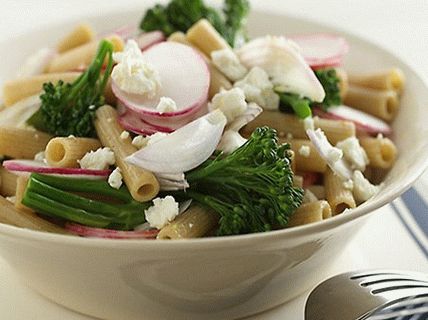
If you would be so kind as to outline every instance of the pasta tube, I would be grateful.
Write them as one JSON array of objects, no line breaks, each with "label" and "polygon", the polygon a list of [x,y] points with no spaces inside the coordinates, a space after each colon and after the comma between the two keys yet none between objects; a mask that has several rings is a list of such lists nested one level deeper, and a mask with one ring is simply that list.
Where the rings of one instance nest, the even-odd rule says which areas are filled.
[{"label": "pasta tube", "polygon": [[293,185],[294,187],[298,187],[303,188],[303,180],[304,180],[302,176],[298,175],[293,175]]},{"label": "pasta tube", "polygon": [[70,32],[58,42],[57,47],[57,52],[62,53],[85,44],[93,40],[95,35],[95,33],[91,27],[87,24],[79,24]]},{"label": "pasta tube", "polygon": [[187,37],[188,41],[194,45],[208,56],[210,56],[212,51],[214,51],[228,48],[231,49],[229,45],[226,41],[217,31],[211,24],[207,19],[201,19],[192,26],[187,32]]},{"label": "pasta tube", "polygon": [[313,193],[318,199],[324,199],[326,198],[325,191],[325,187],[322,185],[312,185],[307,187],[307,189]]},{"label": "pasta tube", "polygon": [[14,196],[16,191],[17,184],[17,180],[18,176],[12,173],[6,169],[4,167],[0,166],[0,195],[5,196]]},{"label": "pasta tube", "polygon": [[22,78],[6,81],[3,87],[3,96],[4,102],[6,107],[11,106],[15,103],[23,99],[33,95],[37,94],[42,91],[44,83],[49,82],[57,83],[60,79],[66,83],[71,83],[79,77],[81,73],[79,72],[68,72],[64,73],[59,73],[43,74],[30,77],[26,78]]},{"label": "pasta tube", "polygon": [[157,237],[159,239],[181,239],[202,237],[208,233],[216,227],[219,219],[218,215],[213,211],[202,207],[198,205],[192,205],[189,209],[180,215],[168,225],[163,228],[160,231]]},{"label": "pasta tube", "polygon": [[208,56],[197,48],[194,47],[187,39],[184,33],[180,32],[176,32],[171,34],[167,41],[173,41],[177,42],[191,46],[199,52],[206,62],[208,67],[210,71],[210,80],[209,97],[210,99],[219,92],[221,88],[228,90],[228,89],[232,88],[232,84],[230,82],[213,64]]},{"label": "pasta tube", "polygon": [[87,138],[65,137],[58,137],[50,140],[46,147],[45,154],[46,159],[49,165],[56,167],[67,167],[71,168],[75,167],[79,167],[78,159],[79,161],[87,152],[95,150],[101,147],[101,143],[96,139]]},{"label": "pasta tube", "polygon": [[289,143],[291,148],[295,155],[295,161],[296,170],[299,171],[319,172],[321,173],[325,172],[327,165],[324,159],[318,153],[310,140],[301,139],[297,139],[285,140],[280,139],[281,142],[285,142]]},{"label": "pasta tube", "polygon": [[4,198],[0,196],[0,223],[3,223],[23,228],[39,231],[43,231],[53,233],[65,234],[69,234],[66,230],[41,218],[34,213],[27,211],[17,210],[14,205]]},{"label": "pasta tube", "polygon": [[336,72],[339,79],[339,87],[340,95],[343,101],[348,91],[349,85],[348,73],[347,75],[346,71],[342,68],[335,68]]},{"label": "pasta tube", "polygon": [[321,201],[316,201],[304,204],[301,205],[293,214],[290,218],[287,227],[292,227],[311,223],[323,220],[331,217],[332,213],[330,206],[328,202],[324,200],[319,200]]},{"label": "pasta tube", "polygon": [[[47,68],[47,72],[52,73],[58,72],[62,72],[74,70],[78,70],[83,67],[84,68],[90,64],[94,57],[96,53],[98,47],[99,41],[95,40],[65,52],[55,57]],[[123,40],[117,35],[107,38],[113,45],[115,52],[123,50],[124,46]]]},{"label": "pasta tube", "polygon": [[27,186],[29,180],[29,176],[18,176],[16,183],[15,204],[14,204],[16,209],[31,212],[33,212],[33,210],[29,208],[22,204],[22,200],[24,196]]},{"label": "pasta tube", "polygon": [[333,215],[341,214],[345,209],[351,208],[355,208],[356,204],[351,190],[345,188],[343,181],[328,168],[324,174],[324,182],[325,188],[326,198],[331,207]]},{"label": "pasta tube", "polygon": [[391,122],[396,116],[399,106],[399,101],[398,94],[392,90],[380,90],[362,87],[354,85],[350,85],[346,96],[344,100],[345,104],[365,112],[389,122]]},{"label": "pasta tube", "polygon": [[33,159],[38,152],[43,151],[51,138],[51,136],[45,133],[39,131],[27,129],[23,129],[10,127],[0,127],[0,154],[5,155],[12,158],[25,159]]},{"label": "pasta tube", "polygon": [[391,168],[395,162],[397,155],[397,149],[394,143],[390,139],[386,138],[360,137],[360,144],[365,151],[368,157],[369,161],[369,165],[372,167],[386,169]]},{"label": "pasta tube", "polygon": [[349,82],[352,84],[368,88],[382,90],[392,90],[400,93],[403,91],[405,80],[404,74],[401,69],[397,68],[390,68],[392,69],[384,70],[379,72],[363,74],[359,75],[349,75]]},{"label": "pasta tube", "polygon": [[[264,110],[259,116],[244,127],[242,131],[243,135],[248,136],[258,127],[266,125],[275,129],[278,131],[280,136],[284,136],[287,134],[291,134],[293,138],[303,139],[307,139],[307,137],[303,121],[299,120],[296,116],[278,111],[270,111]],[[324,132],[331,143],[334,144],[349,137],[354,136],[356,131],[354,123],[347,121],[339,121],[327,119],[322,119],[315,117],[314,120],[314,124],[316,128],[321,128]]]},{"label": "pasta tube", "polygon": [[117,166],[121,169],[122,176],[133,198],[138,201],[148,201],[154,198],[159,193],[159,184],[153,173],[129,164],[125,160],[126,157],[137,151],[137,148],[132,145],[131,138],[121,139],[120,135],[123,131],[117,120],[118,116],[116,110],[110,106],[106,105],[97,109],[96,114],[95,127],[99,138],[102,144],[103,145],[113,150],[115,154]]}]

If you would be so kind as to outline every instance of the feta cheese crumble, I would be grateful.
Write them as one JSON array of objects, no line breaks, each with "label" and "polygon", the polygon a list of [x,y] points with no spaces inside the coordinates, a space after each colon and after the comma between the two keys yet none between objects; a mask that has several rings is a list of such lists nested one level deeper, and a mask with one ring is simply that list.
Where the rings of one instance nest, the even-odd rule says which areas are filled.
[{"label": "feta cheese crumble", "polygon": [[209,105],[209,110],[212,111],[218,109],[223,112],[226,117],[228,123],[232,122],[235,118],[242,114],[247,110],[248,106],[245,100],[245,95],[243,90],[239,88],[234,88],[230,90],[225,90],[223,89],[213,97],[212,101]]},{"label": "feta cheese crumble", "polygon": [[120,134],[120,138],[123,140],[125,140],[129,138],[130,136],[130,135],[128,131],[124,131]]},{"label": "feta cheese crumble", "polygon": [[46,162],[45,151],[41,151],[37,153],[34,157],[34,159],[35,161]]},{"label": "feta cheese crumble", "polygon": [[222,49],[211,52],[211,56],[213,64],[228,78],[232,81],[236,81],[243,78],[247,73],[248,71],[246,67],[242,65],[237,56],[232,50],[228,49]]},{"label": "feta cheese crumble", "polygon": [[111,165],[115,164],[115,156],[113,151],[107,147],[103,147],[105,148],[100,148],[95,151],[91,151],[85,154],[85,156],[80,160],[78,160],[80,167],[85,169],[102,170],[106,169]]},{"label": "feta cheese crumble", "polygon": [[122,183],[122,176],[121,171],[119,167],[118,167],[109,175],[108,182],[111,187],[115,189],[119,189],[121,187]]},{"label": "feta cheese crumble", "polygon": [[149,64],[145,61],[140,49],[135,40],[128,40],[123,52],[118,52],[113,54],[113,59],[117,64],[113,69],[111,76],[117,86],[123,91],[130,94],[147,95],[147,97],[152,98],[157,94],[161,86],[158,72]]},{"label": "feta cheese crumble", "polygon": [[353,172],[353,184],[354,182],[353,193],[354,197],[357,202],[364,202],[375,195],[379,190],[380,187],[372,184],[365,178],[361,171],[357,170]]},{"label": "feta cheese crumble", "polygon": [[305,145],[302,145],[299,149],[298,151],[300,155],[306,158],[308,158],[310,155],[311,150],[309,146]]},{"label": "feta cheese crumble", "polygon": [[352,169],[363,171],[365,170],[366,166],[369,162],[367,155],[364,149],[360,146],[359,141],[356,137],[350,137],[337,143],[336,147],[342,150],[344,157],[350,164]]},{"label": "feta cheese crumble", "polygon": [[315,130],[314,118],[310,116],[307,117],[303,119],[303,123],[304,125],[305,131],[310,129],[311,130]]},{"label": "feta cheese crumble", "polygon": [[154,228],[160,229],[167,225],[170,222],[174,220],[179,213],[179,206],[173,197],[168,195],[164,198],[157,198],[153,200],[153,206],[149,207],[145,212],[145,217],[150,226]]},{"label": "feta cheese crumble", "polygon": [[161,97],[159,102],[156,108],[156,110],[160,112],[160,113],[169,112],[173,112],[177,110],[177,107],[176,102],[172,99],[168,97]]},{"label": "feta cheese crumble", "polygon": [[257,104],[263,108],[269,110],[277,110],[279,107],[279,101],[280,103],[279,95],[274,92],[273,84],[270,82],[268,74],[260,67],[253,67],[250,71],[243,79],[235,83],[234,86],[240,88],[244,91],[247,102],[253,102]]},{"label": "feta cheese crumble", "polygon": [[148,139],[146,137],[139,135],[137,136],[135,136],[132,141],[132,145],[139,149],[140,149],[146,146],[148,142]]}]

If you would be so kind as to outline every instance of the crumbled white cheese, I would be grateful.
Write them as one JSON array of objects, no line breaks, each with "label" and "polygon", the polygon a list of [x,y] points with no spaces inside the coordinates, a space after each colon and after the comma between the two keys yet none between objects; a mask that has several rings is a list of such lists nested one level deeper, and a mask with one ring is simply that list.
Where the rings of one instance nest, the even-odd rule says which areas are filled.
[{"label": "crumbled white cheese", "polygon": [[104,170],[108,168],[111,165],[115,164],[115,157],[114,153],[109,147],[103,147],[105,148],[100,148],[95,151],[91,151],[85,154],[85,156],[80,160],[78,160],[80,167],[85,169]]},{"label": "crumbled white cheese", "polygon": [[146,138],[146,137],[139,135],[135,137],[134,137],[132,141],[132,145],[139,149],[143,148],[144,147],[148,144],[149,139]]},{"label": "crumbled white cheese", "polygon": [[42,162],[45,162],[45,151],[41,151],[39,152],[34,156],[34,160]]},{"label": "crumbled white cheese", "polygon": [[248,139],[243,138],[237,131],[228,129],[224,133],[217,147],[217,149],[222,151],[226,154],[229,154],[233,152],[244,144],[247,140]]},{"label": "crumbled white cheese", "polygon": [[108,182],[111,187],[115,189],[119,189],[121,187],[122,183],[122,176],[121,171],[119,167],[118,167],[109,175]]},{"label": "crumbled white cheese", "polygon": [[299,149],[298,151],[300,155],[306,158],[308,158],[310,155],[311,150],[309,146],[305,145],[302,145]]},{"label": "crumbled white cheese", "polygon": [[309,116],[305,118],[304,117],[303,122],[305,130],[305,131],[309,129],[311,130],[315,130],[314,119],[310,116]]},{"label": "crumbled white cheese", "polygon": [[146,95],[150,98],[153,98],[158,92],[161,86],[158,72],[149,64],[145,61],[140,49],[135,41],[131,39],[127,41],[127,43],[123,52],[118,52],[113,54],[113,60],[118,63],[113,69],[111,76],[117,86],[123,91],[131,94]]},{"label": "crumbled white cheese", "polygon": [[16,196],[9,196],[11,197],[6,197],[6,200],[14,204],[15,204],[16,200]]},{"label": "crumbled white cheese", "polygon": [[232,81],[236,81],[243,78],[248,72],[247,68],[241,64],[236,54],[230,49],[222,49],[211,52],[211,56],[213,64],[228,78]]},{"label": "crumbled white cheese", "polygon": [[122,131],[121,135],[120,133],[120,138],[123,140],[125,140],[129,138],[130,136],[130,135],[128,131]]},{"label": "crumbled white cheese", "polygon": [[381,140],[385,137],[384,136],[382,133],[378,133],[376,137],[377,139]]},{"label": "crumbled white cheese", "polygon": [[364,149],[360,146],[359,141],[356,137],[350,137],[337,143],[336,147],[342,150],[344,157],[350,164],[352,169],[363,171],[365,170],[366,166],[369,162],[367,155]]},{"label": "crumbled white cheese", "polygon": [[353,190],[354,184],[353,180],[351,179],[348,180],[343,182],[343,184],[344,188],[349,190]]},{"label": "crumbled white cheese", "polygon": [[248,106],[247,102],[245,100],[245,95],[242,89],[238,88],[234,88],[230,90],[222,90],[214,96],[209,106],[209,110],[212,111],[218,109],[223,112],[227,119],[227,122],[230,123],[237,117],[243,114],[247,110]]},{"label": "crumbled white cheese", "polygon": [[164,198],[157,198],[153,200],[153,206],[149,207],[145,212],[145,217],[150,226],[154,228],[161,229],[174,219],[179,213],[179,206],[173,197],[168,195]]},{"label": "crumbled white cheese", "polygon": [[160,112],[160,113],[169,112],[173,112],[177,110],[177,107],[176,102],[172,99],[168,97],[161,97],[159,102],[156,108],[156,110]]},{"label": "crumbled white cheese", "polygon": [[272,110],[277,110],[279,107],[279,95],[274,92],[273,84],[270,82],[268,74],[260,67],[253,67],[250,71],[243,79],[235,83],[234,86],[240,88],[244,91],[247,102],[254,102],[260,106],[265,109]]},{"label": "crumbled white cheese", "polygon": [[354,186],[353,189],[353,193],[354,197],[357,202],[363,202],[374,196],[379,190],[380,187],[372,184],[365,178],[361,171],[357,170],[353,172],[353,178],[352,176]]}]

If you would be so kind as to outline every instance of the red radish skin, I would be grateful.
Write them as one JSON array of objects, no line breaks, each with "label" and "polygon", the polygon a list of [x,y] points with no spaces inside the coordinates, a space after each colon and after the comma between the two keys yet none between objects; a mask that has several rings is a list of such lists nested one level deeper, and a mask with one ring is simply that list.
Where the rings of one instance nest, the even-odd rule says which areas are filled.
[{"label": "red radish skin", "polygon": [[[210,73],[206,63],[200,55],[193,49],[188,46],[182,44],[171,42],[162,42],[151,47],[143,52],[143,58],[159,72],[162,87],[157,97],[150,99],[145,96],[129,94],[123,91],[113,82],[112,88],[114,93],[120,102],[130,109],[145,117],[150,116],[155,116],[159,118],[165,118],[183,116],[198,110],[207,102],[210,82]],[[174,112],[160,112],[155,109],[161,96],[169,97],[174,100],[178,106],[178,110]],[[146,117],[145,120],[150,121]]]},{"label": "red radish skin", "polygon": [[299,175],[303,177],[303,188],[307,188],[308,187],[316,184],[321,182],[322,178],[322,176],[320,173],[312,172],[305,172],[303,173],[298,173]]},{"label": "red radish skin", "polygon": [[143,33],[137,37],[135,39],[140,49],[143,51],[148,49],[154,45],[159,43],[165,41],[166,39],[164,35],[161,31],[150,31],[152,32]]},{"label": "red radish skin", "polygon": [[302,54],[309,65],[314,69],[319,69],[325,67],[332,67],[340,65],[344,56],[349,50],[349,45],[345,39],[337,35],[325,33],[316,33],[314,34],[303,34],[289,35],[287,39],[293,40],[300,48]]},{"label": "red radish skin", "polygon": [[61,175],[70,177],[77,176],[81,177],[83,176],[97,178],[107,178],[110,174],[112,170],[97,170],[77,168],[63,168],[51,167],[47,165],[43,162],[34,160],[8,160],[3,162],[3,166],[8,170],[13,172],[50,174]]},{"label": "red radish skin", "polygon": [[79,224],[71,223],[66,223],[65,228],[72,233],[80,236],[87,237],[92,237],[110,239],[155,239],[160,230],[155,229],[134,231],[122,231],[109,229],[95,228],[84,226]]},{"label": "red radish skin", "polygon": [[127,130],[133,132],[137,134],[147,135],[151,135],[157,132],[171,133],[175,130],[167,127],[155,126],[150,124],[146,121],[142,119],[131,110],[127,110],[121,114],[118,120],[122,127]]},{"label": "red radish skin", "polygon": [[380,133],[388,136],[392,134],[392,128],[385,122],[361,111],[345,106],[340,106],[336,107],[331,107],[325,111],[319,107],[313,108],[313,114],[322,118],[336,120],[343,120],[350,121],[354,123],[359,134],[366,135],[370,135],[374,136]]}]

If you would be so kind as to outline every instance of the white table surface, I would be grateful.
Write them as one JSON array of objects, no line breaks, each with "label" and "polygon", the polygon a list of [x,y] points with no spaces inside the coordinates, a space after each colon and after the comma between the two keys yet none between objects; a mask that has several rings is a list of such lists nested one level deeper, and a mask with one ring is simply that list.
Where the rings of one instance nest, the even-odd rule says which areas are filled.
[{"label": "white table surface", "polygon": [[[428,0],[390,0],[386,1],[360,0],[325,0],[321,1],[311,0],[260,0],[252,2],[254,7],[308,18],[347,30],[376,42],[392,51],[418,70],[422,76],[428,78]],[[395,268],[428,271],[428,248],[428,240],[422,230],[416,226],[414,218],[406,208],[403,200],[398,200],[393,203],[399,214],[390,206],[386,206],[373,215],[362,230],[339,259],[334,269],[330,270],[331,275],[341,272],[364,268]],[[71,1],[57,0],[1,0],[0,41],[22,34],[33,28],[57,22],[63,19],[73,19],[83,16],[105,13],[130,7],[134,8],[153,1],[135,0],[106,1],[94,0],[75,0]],[[4,260],[0,256],[0,318],[10,320],[33,319],[54,320],[88,320],[93,319],[67,310],[47,300],[30,290],[13,272]],[[293,319],[298,320],[303,319],[303,310],[306,294],[286,304],[268,312],[249,318],[255,320]],[[427,198],[428,177],[426,174],[415,186],[419,193]]]}]

